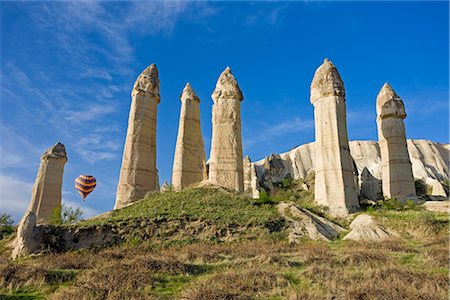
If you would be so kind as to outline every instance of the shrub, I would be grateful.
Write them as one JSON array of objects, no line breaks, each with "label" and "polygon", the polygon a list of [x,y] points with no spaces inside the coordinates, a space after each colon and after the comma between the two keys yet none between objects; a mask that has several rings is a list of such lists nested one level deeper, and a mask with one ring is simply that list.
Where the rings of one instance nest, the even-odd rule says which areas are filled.
[{"label": "shrub", "polygon": [[53,210],[50,220],[50,224],[57,225],[74,223],[78,221],[82,220],[82,215],[83,213],[79,207],[75,209],[71,207],[67,206],[63,204],[61,207],[58,207]]},{"label": "shrub", "polygon": [[11,215],[10,214],[2,213],[0,216],[0,239],[9,235],[14,232],[13,222],[14,222]]},{"label": "shrub", "polygon": [[395,210],[400,211],[404,209],[404,208],[401,202],[400,202],[395,198],[387,198],[382,201],[379,202],[379,203],[383,209],[391,210]]},{"label": "shrub", "polygon": [[424,181],[420,179],[416,179],[414,183],[415,183],[415,188],[417,196],[423,196],[427,195],[427,186]]},{"label": "shrub", "polygon": [[258,199],[253,203],[256,205],[272,204],[273,203],[272,199],[267,192],[263,189],[262,189],[259,194],[259,199]]}]

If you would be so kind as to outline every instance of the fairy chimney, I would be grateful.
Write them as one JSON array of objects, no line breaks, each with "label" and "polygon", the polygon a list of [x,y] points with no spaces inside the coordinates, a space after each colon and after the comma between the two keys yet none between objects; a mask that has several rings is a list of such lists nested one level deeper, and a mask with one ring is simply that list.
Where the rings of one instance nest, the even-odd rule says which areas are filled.
[{"label": "fairy chimney", "polygon": [[67,161],[67,156],[65,146],[59,142],[48,149],[41,157],[40,164],[34,185],[32,189],[32,195],[28,210],[32,212],[36,215],[36,220],[37,224],[49,224],[53,216],[61,208],[62,194],[62,188],[64,168]]},{"label": "fairy chimney", "polygon": [[144,198],[147,192],[156,190],[159,186],[156,165],[156,127],[157,107],[160,102],[159,84],[158,71],[156,65],[152,64],[143,71],[138,77],[134,84],[131,95],[132,98],[129,116],[127,134],[125,144],[119,181],[116,196],[115,209],[121,208],[137,200]]},{"label": "fairy chimney", "polygon": [[243,96],[236,80],[232,74],[228,66],[221,74],[217,82],[216,87],[212,95],[214,103],[212,109],[212,134],[211,149],[209,163],[209,180],[212,184],[243,192],[244,188],[243,181],[243,169],[242,148],[240,103],[243,99]]},{"label": "fairy chimney", "polygon": [[403,202],[407,198],[416,196],[414,179],[412,171],[412,167],[408,151],[404,122],[406,115],[403,101],[395,92],[389,84],[385,82],[377,97],[376,104],[378,133],[380,150],[382,167],[382,189],[384,197],[394,197]]},{"label": "fairy chimney", "polygon": [[206,160],[205,155],[204,144],[201,132],[200,121],[200,113],[199,106],[200,100],[189,83],[187,83],[180,97],[181,101],[181,107],[178,134],[175,152],[172,176],[172,186],[175,191],[179,191],[184,188],[193,184],[201,182],[204,178],[205,164]]},{"label": "fairy chimney", "polygon": [[354,179],[352,159],[350,155],[347,131],[346,116],[345,91],[343,82],[335,66],[326,58],[323,64],[317,69],[311,84],[311,102],[314,106],[315,126],[315,148],[316,152],[315,189],[315,200],[319,205],[323,205],[328,207],[332,215],[337,216],[345,216],[359,208],[359,202]]}]

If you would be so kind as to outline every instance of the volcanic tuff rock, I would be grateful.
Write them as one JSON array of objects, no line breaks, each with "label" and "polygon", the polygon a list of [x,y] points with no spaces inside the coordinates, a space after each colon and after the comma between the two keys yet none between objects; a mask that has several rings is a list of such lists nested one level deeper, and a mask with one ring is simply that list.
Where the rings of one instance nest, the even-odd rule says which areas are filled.
[{"label": "volcanic tuff rock", "polygon": [[299,243],[302,238],[309,238],[315,240],[332,240],[337,238],[340,232],[345,230],[341,227],[300,207],[291,202],[287,203],[282,201],[277,207],[279,212],[290,224],[290,232],[288,238],[290,244]]},{"label": "volcanic tuff rock", "polygon": [[314,106],[315,128],[315,159],[316,163],[315,174],[315,201],[319,204],[329,207],[330,213],[335,216],[344,216],[351,212],[356,211],[359,207],[358,196],[355,187],[352,161],[349,150],[346,120],[345,91],[343,82],[336,68],[329,60],[325,59],[323,64],[317,69],[311,84],[311,102]]},{"label": "volcanic tuff rock", "polygon": [[156,166],[156,128],[157,106],[160,102],[158,71],[154,63],[148,67],[140,74],[135,83],[131,94],[132,98],[131,106],[129,115],[128,126],[119,180],[116,197],[115,209],[121,208],[135,201],[143,198],[147,192],[159,189],[158,176]]},{"label": "volcanic tuff rock", "polygon": [[241,122],[240,103],[244,98],[236,80],[232,74],[228,66],[221,74],[217,82],[216,87],[212,95],[214,103],[212,109],[212,133],[211,150],[209,162],[209,180],[212,184],[232,189],[242,193],[244,189],[243,182],[243,166],[242,149]]},{"label": "volcanic tuff rock", "polygon": [[42,224],[49,223],[52,216],[56,209],[61,208],[61,199],[63,175],[65,163],[67,162],[67,155],[64,145],[58,142],[58,143],[48,149],[42,156],[36,179],[32,191],[32,195],[28,210],[36,214],[37,223]]},{"label": "volcanic tuff rock", "polygon": [[378,132],[380,150],[382,165],[382,185],[383,195],[387,197],[394,197],[400,200],[416,196],[414,180],[411,164],[409,157],[408,152],[404,122],[403,120],[406,116],[404,105],[402,100],[395,92],[389,84],[385,83],[378,95],[376,103]]},{"label": "volcanic tuff rock", "polygon": [[[412,165],[414,178],[421,179],[427,184],[433,187],[431,193],[433,195],[442,195],[444,188],[440,182],[449,178],[449,168],[450,144],[443,144],[437,143],[427,140],[407,140],[408,151]],[[315,152],[314,143],[312,142],[297,147],[287,152],[278,155],[272,155],[254,163],[259,183],[267,188],[269,183],[279,182],[286,178],[301,179],[305,179],[308,172],[315,170]],[[381,190],[381,163],[380,150],[377,142],[373,141],[349,141],[350,151],[354,164],[354,172],[358,175],[359,189],[362,196],[366,195],[365,198],[376,200],[371,198],[376,196]],[[368,179],[369,175],[371,183],[368,186]]]},{"label": "volcanic tuff rock", "polygon": [[163,193],[170,191],[170,187],[168,183],[166,182],[168,181],[164,181],[163,184],[160,189],[160,192]]},{"label": "volcanic tuff rock", "polygon": [[181,107],[178,134],[175,152],[172,176],[172,186],[176,192],[188,186],[206,179],[205,153],[204,144],[201,132],[200,123],[200,115],[199,106],[200,100],[192,88],[189,83],[187,83],[180,97],[181,101]]},{"label": "volcanic tuff rock", "polygon": [[37,219],[35,213],[31,211],[27,211],[20,222],[18,226],[16,237],[12,244],[12,258],[15,259],[32,253],[40,248],[41,242],[39,238],[36,234],[36,225]]},{"label": "volcanic tuff rock", "polygon": [[450,213],[450,201],[426,201],[423,205],[423,206],[426,210],[435,212],[444,213]]},{"label": "volcanic tuff rock", "polygon": [[243,161],[243,167],[244,187],[244,191],[250,194],[251,194],[253,199],[258,199],[259,197],[259,181],[256,175],[256,172],[254,164],[253,164],[248,156],[245,156],[245,157]]},{"label": "volcanic tuff rock", "polygon": [[354,219],[350,225],[351,232],[347,234],[344,238],[344,240],[353,240],[357,241],[366,240],[380,240],[388,238],[393,235],[377,224],[373,217],[369,215],[365,214],[360,214]]}]

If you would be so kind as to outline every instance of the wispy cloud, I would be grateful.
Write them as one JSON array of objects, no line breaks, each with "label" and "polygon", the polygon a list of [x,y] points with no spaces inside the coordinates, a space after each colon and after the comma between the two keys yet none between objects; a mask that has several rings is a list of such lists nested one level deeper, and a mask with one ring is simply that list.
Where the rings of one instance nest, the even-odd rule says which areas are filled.
[{"label": "wispy cloud", "polygon": [[100,118],[115,111],[116,107],[112,104],[106,104],[102,105],[98,104],[94,104],[84,107],[80,107],[80,109],[76,111],[65,111],[65,119],[69,121],[78,122],[84,122],[99,118]]},{"label": "wispy cloud", "polygon": [[246,138],[244,142],[247,145],[251,145],[259,143],[273,139],[274,137],[281,136],[287,134],[305,131],[310,129],[310,128],[314,127],[314,120],[305,120],[297,117],[290,120],[283,121],[279,123],[273,124],[267,123],[264,127],[259,130],[257,135],[250,138]]},{"label": "wispy cloud", "polygon": [[122,146],[119,142],[110,140],[105,140],[104,136],[97,134],[89,134],[79,139],[74,145],[74,149],[80,154],[81,158],[88,162],[93,163],[103,160],[108,160],[116,158],[117,153]]},{"label": "wispy cloud", "polygon": [[273,8],[269,10],[265,9],[256,9],[253,13],[249,15],[244,19],[243,24],[246,26],[252,26],[262,22],[266,23],[270,25],[274,25],[279,24],[283,16],[282,13],[287,9],[287,5],[281,5],[283,6],[278,6]]},{"label": "wispy cloud", "polygon": [[[45,146],[41,146],[31,142],[25,133],[17,130],[13,127],[5,125],[1,121],[0,126],[0,136],[1,140],[0,147],[0,170],[15,167],[23,167],[33,169],[39,162],[39,157],[46,150]],[[32,157],[32,161],[28,160]]]},{"label": "wispy cloud", "polygon": [[30,200],[33,183],[20,178],[13,175],[7,174],[0,174],[0,212],[7,212],[11,214],[16,222],[20,220],[27,208]]}]

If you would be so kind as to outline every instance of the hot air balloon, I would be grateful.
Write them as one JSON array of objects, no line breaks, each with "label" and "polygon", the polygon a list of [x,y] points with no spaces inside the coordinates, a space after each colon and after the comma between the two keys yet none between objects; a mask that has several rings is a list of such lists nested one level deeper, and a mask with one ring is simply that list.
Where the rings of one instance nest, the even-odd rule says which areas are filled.
[{"label": "hot air balloon", "polygon": [[80,195],[83,197],[83,200],[95,189],[96,185],[96,180],[93,176],[89,175],[79,175],[75,180],[75,187]]}]

